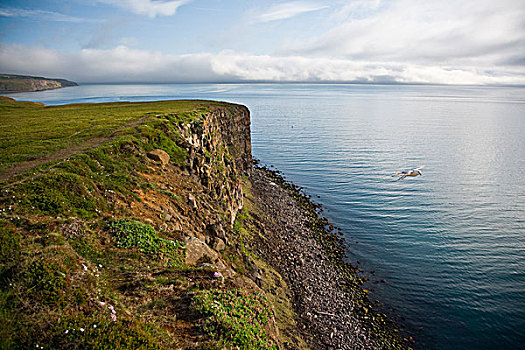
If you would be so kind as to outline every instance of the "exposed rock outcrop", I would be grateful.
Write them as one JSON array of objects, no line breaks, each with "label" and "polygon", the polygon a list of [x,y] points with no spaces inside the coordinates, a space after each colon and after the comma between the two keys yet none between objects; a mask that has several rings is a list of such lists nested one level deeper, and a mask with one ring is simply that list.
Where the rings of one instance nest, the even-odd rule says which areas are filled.
[{"label": "exposed rock outcrop", "polygon": [[180,145],[188,152],[189,160],[187,169],[190,173],[198,176],[203,186],[208,190],[208,194],[214,199],[222,202],[229,212],[230,224],[233,225],[237,212],[243,207],[243,198],[241,182],[241,176],[251,168],[252,161],[251,148],[250,117],[248,109],[243,106],[233,106],[229,108],[217,108],[204,115],[202,120],[197,120],[187,124],[183,124],[179,126],[184,143]]},{"label": "exposed rock outcrop", "polygon": [[148,154],[146,155],[151,159],[155,161],[159,162],[164,166],[168,164],[170,159],[170,158],[169,154],[162,150],[158,149],[146,153]]}]

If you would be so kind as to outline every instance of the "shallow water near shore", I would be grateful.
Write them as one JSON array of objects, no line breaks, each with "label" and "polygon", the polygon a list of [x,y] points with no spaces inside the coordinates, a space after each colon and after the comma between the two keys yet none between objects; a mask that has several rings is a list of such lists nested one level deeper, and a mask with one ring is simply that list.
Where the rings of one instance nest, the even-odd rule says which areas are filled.
[{"label": "shallow water near shore", "polygon": [[[375,270],[365,288],[375,290],[371,296],[396,309],[416,339],[418,349],[520,349],[525,340],[525,175],[525,88],[509,88],[422,86],[227,84],[156,84],[152,85],[86,85],[42,92],[11,94],[12,98],[54,104],[78,102],[137,101],[189,98],[222,100],[248,105],[252,114],[252,144],[254,156],[280,170],[288,180],[304,187],[325,209],[324,214],[345,233],[349,247],[350,260],[368,271]],[[423,176],[397,181],[390,176],[396,170],[424,165]],[[386,283],[372,283],[385,278]]]}]

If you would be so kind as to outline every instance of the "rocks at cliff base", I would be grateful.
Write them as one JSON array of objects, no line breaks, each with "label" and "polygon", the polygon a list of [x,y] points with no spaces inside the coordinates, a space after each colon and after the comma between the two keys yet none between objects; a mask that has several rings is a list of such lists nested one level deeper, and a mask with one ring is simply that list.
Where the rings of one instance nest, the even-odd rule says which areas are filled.
[{"label": "rocks at cliff base", "polygon": [[147,153],[148,158],[161,163],[163,167],[169,163],[170,158],[169,154],[164,151],[160,149],[156,149]]},{"label": "rocks at cliff base", "polygon": [[219,255],[216,251],[212,249],[205,243],[199,239],[195,237],[191,237],[186,240],[186,265],[191,266],[196,266],[201,265],[208,266],[212,267],[222,273],[222,275],[226,278],[234,276],[236,273],[231,269],[227,267],[225,263],[221,260]]},{"label": "rocks at cliff base", "polygon": [[203,260],[207,260],[213,262],[218,259],[218,253],[210,248],[207,244],[195,237],[190,237],[186,242],[186,264],[192,266],[197,265],[199,261]]},{"label": "rocks at cliff base", "polygon": [[[276,184],[281,179],[270,171],[256,167],[250,175],[253,199],[252,205],[265,214],[252,218],[260,222],[251,227],[264,227],[264,234],[259,234],[255,231],[249,244],[252,252],[278,272],[293,293],[291,300],[294,310],[297,314],[298,330],[305,339],[309,339],[309,348],[314,349],[340,349],[344,350],[365,349],[382,349],[381,345],[373,338],[366,322],[355,310],[364,305],[368,310],[365,317],[369,318],[370,307],[366,304],[361,304],[354,294],[360,292],[348,289],[354,283],[336,262],[331,261],[329,248],[325,248],[315,227],[311,212],[299,202],[297,193],[284,186]],[[254,269],[248,274],[255,283],[264,287],[263,273],[258,269]],[[340,331],[343,326],[345,331]]]}]

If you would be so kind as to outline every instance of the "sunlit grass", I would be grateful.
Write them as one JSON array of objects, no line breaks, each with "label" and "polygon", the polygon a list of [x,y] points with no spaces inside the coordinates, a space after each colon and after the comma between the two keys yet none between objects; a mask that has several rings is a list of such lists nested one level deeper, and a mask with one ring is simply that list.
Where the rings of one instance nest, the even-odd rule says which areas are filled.
[{"label": "sunlit grass", "polygon": [[135,103],[127,102],[122,102],[95,104],[73,104],[57,106],[48,106],[27,102],[18,102],[5,97],[0,97],[0,171],[12,167],[17,163],[36,159],[40,157],[51,155],[62,149],[78,145],[89,139],[98,138],[107,138],[120,127],[133,124],[142,117],[153,116],[160,114],[165,115],[186,113],[205,113],[214,106],[225,105],[219,102],[189,101],[168,101]]}]

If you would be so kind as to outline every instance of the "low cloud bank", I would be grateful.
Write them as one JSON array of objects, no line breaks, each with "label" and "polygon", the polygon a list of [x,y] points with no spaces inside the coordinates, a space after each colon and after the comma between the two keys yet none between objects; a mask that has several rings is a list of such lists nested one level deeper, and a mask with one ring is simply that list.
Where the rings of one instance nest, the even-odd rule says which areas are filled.
[{"label": "low cloud bank", "polygon": [[308,58],[296,56],[281,57],[264,55],[252,55],[226,51],[216,54],[205,53],[176,55],[171,55],[119,46],[109,50],[85,49],[77,53],[66,53],[55,50],[17,45],[0,45],[0,72],[67,78],[81,83],[170,82],[302,82],[400,83],[446,84],[497,85],[525,85],[525,72],[522,66],[477,67],[465,66],[442,66],[358,61],[323,58]]}]

